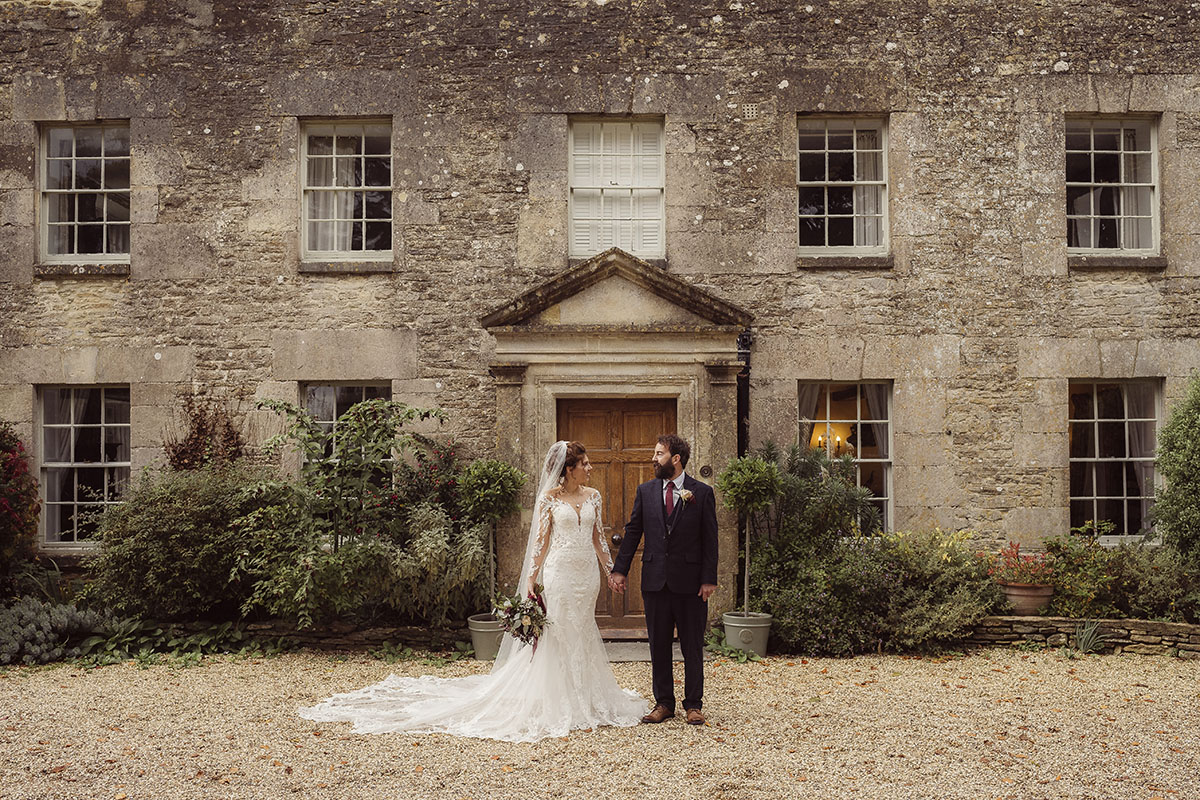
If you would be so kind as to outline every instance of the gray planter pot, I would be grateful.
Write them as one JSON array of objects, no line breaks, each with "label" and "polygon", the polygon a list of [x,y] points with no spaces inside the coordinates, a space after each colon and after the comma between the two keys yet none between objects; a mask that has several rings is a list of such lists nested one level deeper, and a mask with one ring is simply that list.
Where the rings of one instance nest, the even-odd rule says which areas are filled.
[{"label": "gray planter pot", "polygon": [[489,613],[483,613],[470,616],[467,621],[471,636],[475,659],[480,660],[494,660],[498,652],[504,632],[499,619]]},{"label": "gray planter pot", "polygon": [[761,657],[766,655],[769,633],[773,618],[771,614],[759,612],[745,612],[738,611],[723,613],[723,619],[726,645],[755,653]]}]

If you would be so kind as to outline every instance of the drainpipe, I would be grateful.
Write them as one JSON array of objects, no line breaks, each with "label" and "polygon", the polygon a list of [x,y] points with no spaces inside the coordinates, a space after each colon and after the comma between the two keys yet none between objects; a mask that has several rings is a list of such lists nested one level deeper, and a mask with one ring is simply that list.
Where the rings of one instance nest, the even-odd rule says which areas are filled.
[{"label": "drainpipe", "polygon": [[742,363],[742,367],[737,376],[737,452],[739,457],[746,455],[749,445],[749,394],[751,359],[750,349],[753,343],[754,337],[752,330],[748,328],[738,334],[737,341],[738,360]]}]

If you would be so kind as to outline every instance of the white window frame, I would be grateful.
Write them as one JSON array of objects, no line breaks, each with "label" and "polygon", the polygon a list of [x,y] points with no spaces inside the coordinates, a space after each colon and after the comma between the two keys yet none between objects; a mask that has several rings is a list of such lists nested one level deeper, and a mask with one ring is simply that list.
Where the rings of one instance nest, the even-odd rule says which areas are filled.
[{"label": "white window frame", "polygon": [[[50,222],[52,198],[71,195],[75,209],[74,220],[62,225],[71,229],[77,240],[80,223],[78,217],[78,196],[85,194],[104,195],[104,217],[100,224],[104,246],[107,251],[109,227],[126,227],[130,252],[132,246],[132,155],[113,157],[97,156],[81,158],[75,154],[77,133],[82,130],[94,129],[100,131],[102,142],[106,130],[123,129],[129,141],[129,122],[123,121],[85,124],[50,124],[42,126],[39,133],[39,250],[41,263],[50,264],[130,264],[130,253],[77,253],[56,254],[50,252],[50,229],[60,224]],[[102,165],[101,186],[97,188],[50,189],[49,177],[50,162],[71,161],[72,183],[77,172],[76,161],[100,161]],[[130,176],[129,185],[123,189],[105,189],[103,174],[109,160],[126,160]],[[52,158],[50,151],[51,131],[68,130],[72,132],[72,154],[70,158]],[[122,195],[129,201],[129,219],[108,222],[108,195]]]},{"label": "white window frame", "polygon": [[[883,530],[893,530],[894,508],[893,475],[895,459],[894,454],[893,383],[889,381],[802,381],[798,382],[800,388],[807,386],[823,389],[826,403],[824,420],[807,417],[808,409],[799,409],[799,420],[798,441],[801,446],[823,446],[832,458],[854,449],[840,446],[834,437],[840,436],[840,430],[832,426],[851,425],[867,425],[883,421],[887,422],[887,458],[854,458],[856,469],[856,484],[862,486],[862,464],[879,464],[883,470],[883,478],[885,495],[876,497],[881,502]],[[856,390],[856,419],[832,419],[832,387],[854,386]],[[886,387],[886,421],[864,416],[865,398],[862,388],[865,384]]]},{"label": "white window frame", "polygon": [[[616,120],[607,118],[581,117],[570,120],[568,142],[568,250],[570,258],[588,258],[614,246],[626,249],[633,255],[645,259],[661,259],[665,257],[666,243],[665,194],[665,126],[661,119]],[[652,220],[638,218],[636,208],[654,204],[657,216],[659,247],[651,249],[623,245],[610,228],[605,230],[604,222],[610,218],[601,210],[599,242],[594,248],[582,248],[576,245],[576,191],[613,192],[629,193],[631,234],[637,222],[644,224]],[[584,181],[583,176],[577,174],[576,155],[590,155],[601,159],[614,158],[619,154],[605,152],[606,136],[620,129],[628,129],[631,137],[629,176],[626,180],[614,176],[614,171],[601,168],[601,178]],[[600,125],[601,151],[588,154],[576,154],[576,131],[580,125]],[[657,133],[658,148],[655,152],[642,151],[639,133],[652,127]],[[657,180],[650,180],[641,168],[642,159],[657,158]],[[657,204],[645,200],[655,190],[658,196]],[[634,202],[635,195],[640,192],[644,194],[638,202]]]},{"label": "white window frame", "polygon": [[[396,243],[395,214],[393,191],[395,183],[394,168],[393,125],[390,119],[342,120],[303,120],[300,127],[300,210],[301,260],[307,262],[350,261],[393,261]],[[369,222],[386,222],[390,227],[391,246],[386,249],[373,250],[361,249],[315,250],[310,240],[309,197],[313,192],[336,191],[363,193],[361,216],[353,217],[354,222],[367,223],[365,194],[369,192],[386,193],[389,197],[389,209],[392,215],[387,218],[371,218]],[[387,155],[389,178],[386,186],[366,186],[365,162],[358,186],[309,186],[309,135],[328,135],[333,136],[357,134],[360,138],[365,137],[367,128],[386,127],[389,144]],[[357,157],[364,159],[368,154],[360,152]],[[366,236],[364,227],[363,242],[365,246]],[[377,158],[382,154],[374,154],[370,156]]]},{"label": "white window frame", "polygon": [[[131,394],[130,385],[99,385],[50,385],[38,387],[36,413],[37,429],[37,450],[39,457],[40,496],[43,503],[43,512],[40,525],[40,548],[46,550],[71,550],[92,549],[98,546],[98,540],[78,539],[78,522],[74,522],[73,539],[60,541],[50,541],[47,525],[50,505],[61,505],[74,509],[73,519],[79,508],[88,506],[102,508],[120,504],[119,495],[109,496],[109,471],[125,469],[125,481],[130,480],[131,460],[106,461],[104,430],[125,427],[129,433],[129,455],[132,456],[132,401],[130,405],[130,421],[123,423],[108,423],[103,393],[112,390],[121,390]],[[74,403],[69,403],[71,420],[66,423],[46,423],[45,407],[47,392],[62,390],[81,391],[100,391],[101,423],[83,424],[75,419]],[[49,497],[50,481],[47,475],[51,469],[104,469],[105,496],[98,501],[91,499],[80,499],[78,479],[73,482],[73,499],[69,502],[51,502]],[[78,462],[74,460],[74,442],[79,428],[100,428],[101,461],[97,462]],[[63,461],[50,460],[51,454],[46,444],[47,433],[49,429],[68,430],[72,453],[70,459]]]},{"label": "white window frame", "polygon": [[[1147,256],[1159,254],[1161,246],[1160,207],[1160,175],[1158,145],[1158,120],[1155,116],[1131,116],[1120,117],[1070,116],[1065,120],[1064,143],[1064,174],[1065,196],[1064,207],[1067,213],[1067,252],[1071,255],[1096,256]],[[1119,247],[1078,247],[1069,245],[1070,227],[1075,219],[1106,219],[1095,212],[1094,201],[1089,214],[1073,214],[1069,206],[1071,189],[1087,186],[1094,188],[1116,187],[1123,197],[1126,189],[1144,187],[1149,189],[1151,245],[1143,248]],[[1117,152],[1122,180],[1116,183],[1078,182],[1069,180],[1066,163],[1071,153]],[[1149,150],[1124,151],[1124,136],[1118,135],[1118,151],[1099,151],[1095,149],[1094,129],[1097,124],[1119,125],[1123,128],[1130,123],[1146,124],[1149,129]],[[1128,167],[1127,153],[1149,156],[1151,178],[1148,182],[1124,181]],[[1066,148],[1072,126],[1080,126],[1087,123],[1091,142],[1088,152]],[[1116,217],[1118,242],[1123,242],[1125,236],[1123,219],[1145,218],[1145,215],[1122,215]],[[1121,199],[1123,209],[1126,202]]]},{"label": "white window frame", "polygon": [[[1122,481],[1123,494],[1120,498],[1110,495],[1100,496],[1096,494],[1094,472],[1091,494],[1074,494],[1070,472],[1071,465],[1079,463],[1147,463],[1153,472],[1153,480],[1148,483],[1149,495],[1144,494],[1139,497],[1149,499],[1142,516],[1143,522],[1142,531],[1153,530],[1144,526],[1146,518],[1153,506],[1154,491],[1160,481],[1159,473],[1155,466],[1155,456],[1135,458],[1129,456],[1129,423],[1134,422],[1154,422],[1154,442],[1163,423],[1163,397],[1161,380],[1153,379],[1127,380],[1101,379],[1071,379],[1068,384],[1068,478],[1067,482],[1069,513],[1071,503],[1089,501],[1093,504],[1091,519],[1096,519],[1096,505],[1099,500],[1118,499],[1125,503],[1133,499],[1126,494],[1127,479]],[[1128,394],[1122,389],[1123,416],[1119,419],[1099,417],[1096,387],[1100,385],[1118,385],[1123,387],[1134,384],[1151,388],[1154,394],[1153,409],[1154,417],[1130,417]],[[1099,456],[1099,426],[1100,422],[1121,423],[1125,426],[1126,456],[1120,458]],[[1093,456],[1077,457],[1071,455],[1070,443],[1073,432],[1072,426],[1091,423],[1090,434],[1093,438]],[[1092,419],[1081,419],[1070,415],[1070,397],[1079,387],[1091,386],[1093,413]],[[1097,537],[1099,543],[1106,546],[1114,546],[1127,542],[1142,541],[1143,533],[1119,533]],[[1127,506],[1123,506],[1123,516],[1128,514]]]},{"label": "white window frame", "polygon": [[[797,222],[796,244],[800,255],[821,256],[883,256],[890,252],[889,166],[888,159],[889,139],[887,119],[882,117],[803,116],[798,119],[795,144],[796,162],[796,203],[795,210]],[[828,189],[833,188],[854,188],[864,186],[880,186],[880,214],[868,214],[857,208],[857,198],[852,196],[852,201],[856,206],[849,217],[852,221],[860,217],[880,217],[880,242],[873,245],[805,245],[800,243],[802,220],[812,215],[801,215],[799,205],[800,191],[806,188],[823,188],[826,193],[826,203],[823,218],[829,220]],[[807,181],[801,179],[801,154],[819,152],[826,153],[826,177],[828,177],[828,132],[831,123],[841,127],[850,126],[853,144],[852,157],[856,179],[849,181]],[[879,180],[859,179],[857,130],[870,128],[879,132],[879,149],[862,152],[879,152]],[[825,134],[825,147],[823,151],[801,149],[801,134],[814,130],[820,125]],[[825,227],[825,237],[828,242],[828,221]],[[847,215],[833,215],[836,219]]]}]

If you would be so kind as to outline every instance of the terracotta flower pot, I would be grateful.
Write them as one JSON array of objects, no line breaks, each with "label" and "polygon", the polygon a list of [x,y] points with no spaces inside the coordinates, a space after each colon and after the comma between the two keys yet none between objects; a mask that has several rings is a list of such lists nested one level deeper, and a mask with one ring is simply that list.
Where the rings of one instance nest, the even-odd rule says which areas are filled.
[{"label": "terracotta flower pot", "polygon": [[1049,604],[1054,592],[1054,586],[1046,584],[1025,584],[1000,582],[1000,586],[1009,602],[1013,605],[1015,615],[1030,616],[1035,615]]}]

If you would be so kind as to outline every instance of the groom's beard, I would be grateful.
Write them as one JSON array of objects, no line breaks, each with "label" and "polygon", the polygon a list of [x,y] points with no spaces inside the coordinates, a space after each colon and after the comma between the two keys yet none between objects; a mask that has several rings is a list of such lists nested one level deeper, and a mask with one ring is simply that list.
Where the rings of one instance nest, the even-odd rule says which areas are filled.
[{"label": "groom's beard", "polygon": [[674,476],[673,464],[664,465],[655,461],[655,466],[654,471],[656,478],[663,480],[671,480]]}]

